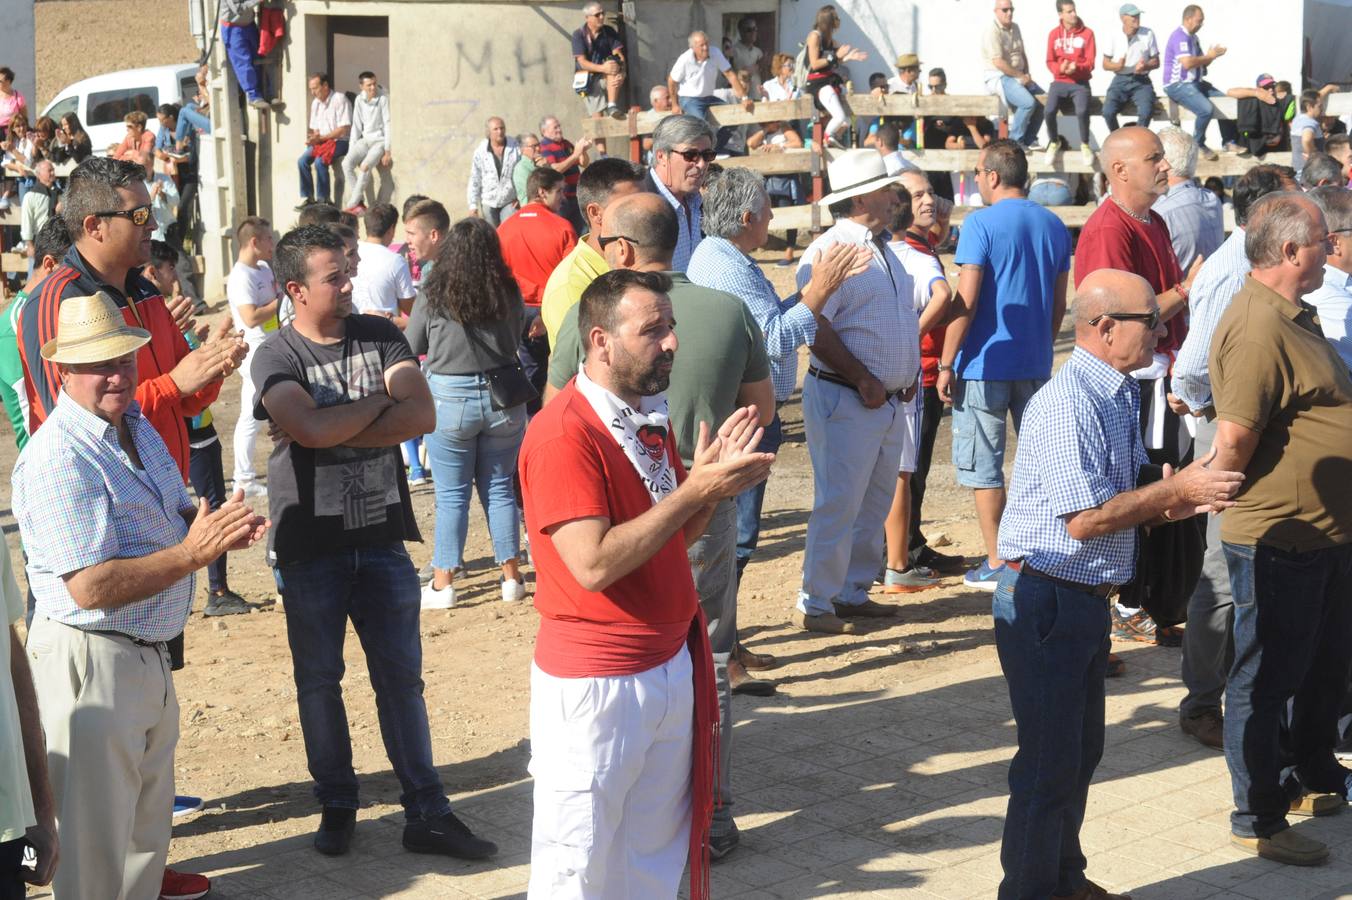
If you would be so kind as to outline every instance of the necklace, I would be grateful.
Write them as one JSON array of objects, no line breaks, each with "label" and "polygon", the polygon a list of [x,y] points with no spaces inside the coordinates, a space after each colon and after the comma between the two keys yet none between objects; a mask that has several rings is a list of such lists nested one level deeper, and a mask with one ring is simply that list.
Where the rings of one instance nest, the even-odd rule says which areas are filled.
[{"label": "necklace", "polygon": [[1135,220],[1148,225],[1151,221],[1149,214],[1143,216],[1136,213],[1119,200],[1116,196],[1110,194],[1110,198],[1122,211]]}]

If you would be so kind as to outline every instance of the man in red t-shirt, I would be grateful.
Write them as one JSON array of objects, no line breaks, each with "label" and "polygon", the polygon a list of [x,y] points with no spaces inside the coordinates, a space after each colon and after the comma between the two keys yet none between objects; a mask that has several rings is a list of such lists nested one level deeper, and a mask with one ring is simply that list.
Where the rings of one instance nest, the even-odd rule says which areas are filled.
[{"label": "man in red t-shirt", "polygon": [[520,453],[519,467],[526,519],[537,572],[536,606],[542,617],[531,675],[531,773],[535,780],[530,897],[675,897],[691,849],[691,898],[708,898],[708,831],[713,807],[718,713],[711,652],[685,549],[703,533],[716,504],[764,480],[775,456],[754,452],[761,435],[753,406],[737,410],[711,438],[703,424],[688,477],[667,422],[666,390],[677,345],[668,279],[664,274],[617,269],[597,277],[580,298],[578,327],[586,353],[583,370],[530,422]]},{"label": "man in red t-shirt", "polygon": [[[558,264],[577,244],[577,235],[571,224],[559,214],[564,200],[565,176],[549,167],[536,167],[528,178],[526,188],[528,203],[499,226],[498,235],[504,260],[518,284],[525,307],[525,320],[518,352],[520,361],[537,392],[543,393],[548,371],[549,345],[540,311],[543,292],[550,275]],[[531,415],[539,411],[539,399],[528,405]]]}]

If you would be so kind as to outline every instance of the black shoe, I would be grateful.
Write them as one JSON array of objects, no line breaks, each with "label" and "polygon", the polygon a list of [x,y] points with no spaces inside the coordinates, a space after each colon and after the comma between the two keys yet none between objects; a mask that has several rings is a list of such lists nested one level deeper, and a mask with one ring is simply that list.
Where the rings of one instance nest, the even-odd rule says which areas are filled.
[{"label": "black shoe", "polygon": [[314,848],[322,854],[330,856],[341,856],[348,852],[355,829],[356,809],[329,806],[325,806],[322,811],[321,822],[314,839]]},{"label": "black shoe", "polygon": [[494,856],[498,851],[497,844],[477,837],[450,811],[440,817],[427,821],[413,821],[406,823],[402,841],[404,848],[414,853],[436,854],[471,860],[485,859]]},{"label": "black shoe", "polygon": [[302,199],[294,208],[295,211],[301,211],[316,202],[312,199],[307,197]]},{"label": "black shoe", "polygon": [[740,833],[734,821],[729,830],[723,833],[710,835],[710,857],[712,861],[721,860],[731,853],[740,843]]},{"label": "black shoe", "polygon": [[920,566],[932,569],[936,572],[947,575],[963,574],[967,567],[966,559],[959,555],[942,554],[925,544],[912,555],[910,561],[912,566]]},{"label": "black shoe", "polygon": [[207,617],[214,617],[249,613],[251,608],[247,601],[233,591],[227,590],[220,595],[209,592],[203,615]]}]

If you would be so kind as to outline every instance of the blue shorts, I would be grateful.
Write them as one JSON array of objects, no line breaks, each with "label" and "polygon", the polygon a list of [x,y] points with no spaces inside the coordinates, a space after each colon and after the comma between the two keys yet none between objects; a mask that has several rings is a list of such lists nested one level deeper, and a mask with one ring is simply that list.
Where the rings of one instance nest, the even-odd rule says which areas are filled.
[{"label": "blue shorts", "polygon": [[1004,486],[1004,456],[1006,437],[1006,415],[1011,414],[1016,435],[1020,428],[1024,410],[1031,396],[1045,383],[1047,379],[1032,379],[1009,381],[959,380],[953,390],[952,452],[957,482],[964,487],[981,489],[1000,488]]}]

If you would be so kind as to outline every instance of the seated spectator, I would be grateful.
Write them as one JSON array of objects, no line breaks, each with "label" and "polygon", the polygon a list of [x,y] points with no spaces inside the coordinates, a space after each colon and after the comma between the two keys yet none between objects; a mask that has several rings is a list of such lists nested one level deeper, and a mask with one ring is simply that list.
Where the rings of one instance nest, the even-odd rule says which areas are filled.
[{"label": "seated spectator", "polygon": [[55,144],[56,124],[49,116],[40,116],[33,126],[34,135],[35,159],[47,158],[50,153],[50,148]]},{"label": "seated spectator", "polygon": [[656,85],[651,88],[649,96],[650,102],[650,111],[656,112],[673,113],[671,93],[666,85]]},{"label": "seated spectator", "polygon": [[886,169],[888,175],[894,175],[906,170],[918,170],[918,166],[903,157],[900,152],[901,134],[897,126],[891,123],[886,123],[879,127],[875,135],[875,147],[883,158]]},{"label": "seated spectator", "polygon": [[898,94],[915,94],[919,92],[919,80],[921,63],[917,54],[913,53],[905,53],[898,56],[895,63],[897,70],[897,75],[893,76],[887,80],[887,89],[889,93]]},{"label": "seated spectator", "polygon": [[378,315],[396,322],[411,311],[416,292],[413,286],[407,263],[400,255],[389,249],[398,221],[398,213],[391,204],[377,203],[370,207],[364,215],[365,237],[357,246],[359,261],[357,273],[352,279],[351,303],[354,309],[362,313]]},{"label": "seated spectator", "polygon": [[1300,111],[1293,119],[1290,124],[1292,159],[1292,167],[1300,174],[1307,159],[1316,153],[1323,153],[1325,145],[1324,132],[1319,120],[1323,116],[1325,99],[1323,94],[1316,90],[1307,90],[1301,93],[1299,101]]},{"label": "seated spectator", "polygon": [[[182,150],[189,135],[211,134],[210,107],[210,95],[207,85],[207,65],[201,65],[195,76],[197,91],[193,98],[187,101],[180,110],[175,136],[175,140]],[[280,109],[280,101],[276,101]]]},{"label": "seated spectator", "polygon": [[1128,101],[1135,108],[1139,127],[1148,127],[1151,118],[1156,97],[1149,73],[1160,66],[1159,51],[1153,31],[1140,25],[1140,17],[1143,11],[1133,3],[1126,3],[1118,9],[1123,28],[1113,29],[1103,56],[1103,68],[1114,74],[1104,99],[1102,115],[1110,132],[1119,128],[1117,113]]},{"label": "seated spectator", "polygon": [[797,98],[801,93],[794,83],[794,58],[787,53],[775,53],[771,63],[771,78],[761,84],[761,94],[763,99],[768,102],[789,100]]},{"label": "seated spectator", "polygon": [[1228,205],[1230,201],[1227,196],[1224,184],[1224,180],[1218,176],[1210,176],[1204,182],[1204,188],[1216,195],[1221,200],[1223,205]]},{"label": "seated spectator", "polygon": [[148,116],[143,112],[134,109],[123,118],[127,130],[124,139],[119,143],[108,146],[108,155],[120,160],[128,159],[135,160],[135,152],[153,153],[155,142],[155,134],[147,130]]},{"label": "seated spectator", "polygon": [[1315,153],[1306,160],[1299,179],[1300,186],[1306,190],[1326,186],[1345,187],[1347,183],[1346,174],[1344,168],[1337,160],[1325,153]]},{"label": "seated spectator", "polygon": [[[21,204],[29,188],[33,182],[33,164],[36,160],[36,142],[35,135],[28,126],[26,115],[17,112],[10,121],[5,140],[0,143],[0,169],[5,177],[17,180],[17,201]],[[9,208],[7,204],[0,208]]]},{"label": "seated spectator", "polygon": [[1096,55],[1095,35],[1078,16],[1074,0],[1058,0],[1057,7],[1060,24],[1048,34],[1046,61],[1053,78],[1048,90],[1044,115],[1048,141],[1045,161],[1048,166],[1053,165],[1061,143],[1058,132],[1058,118],[1060,101],[1067,96],[1071,99],[1078,126],[1082,161],[1087,166],[1093,166],[1094,154],[1089,142],[1089,83]]},{"label": "seated spectator", "polygon": [[[856,146],[867,147],[875,147],[877,128],[888,118],[880,116],[861,116],[855,116]],[[880,99],[885,97],[888,92],[888,75],[883,72],[873,72],[868,79],[869,95]]]},{"label": "seated spectator", "polygon": [[151,236],[152,241],[165,241],[166,232],[174,226],[177,219],[177,209],[180,197],[178,189],[172,177],[164,173],[156,171],[153,154],[149,152],[138,152],[131,157],[145,170],[145,185],[150,198],[151,210],[156,226]]},{"label": "seated spectator", "polygon": [[1002,98],[1008,106],[1014,110],[1014,117],[1009,129],[1010,138],[1020,144],[1026,151],[1034,146],[1039,128],[1039,117],[1042,107],[1036,96],[1043,93],[1043,89],[1032,80],[1020,27],[1013,21],[1014,9],[1012,0],[996,0],[994,21],[982,31],[980,49],[981,56],[990,66],[984,73],[988,91]]},{"label": "seated spectator", "polygon": [[590,0],[583,8],[584,24],[572,33],[571,44],[575,64],[574,89],[583,99],[587,115],[600,118],[603,114],[618,117],[624,115],[618,100],[625,79],[625,49],[619,33],[604,21],[604,9],[599,0]]},{"label": "seated spectator", "polygon": [[523,207],[531,201],[527,188],[527,182],[532,172],[536,169],[540,155],[540,138],[534,134],[524,134],[517,137],[518,148],[521,154],[512,171],[512,179],[517,198],[518,207]]},{"label": "seated spectator", "polygon": [[1047,175],[1034,180],[1029,188],[1027,197],[1031,201],[1045,207],[1073,205],[1073,195],[1064,177],[1059,176]]},{"label": "seated spectator", "polygon": [[1281,149],[1286,140],[1288,129],[1282,106],[1278,103],[1275,91],[1276,82],[1270,74],[1259,74],[1254,88],[1230,88],[1225,95],[1239,99],[1234,126],[1239,132],[1241,145],[1235,151],[1238,155],[1261,154]]},{"label": "seated spectator", "polygon": [[749,90],[752,83],[759,84],[764,77],[764,52],[756,43],[758,35],[758,24],[753,16],[747,14],[738,23],[738,41],[730,46],[728,56],[740,75],[744,70],[750,70],[751,79],[743,82]]},{"label": "seated spectator", "polygon": [[27,107],[26,99],[13,85],[15,77],[14,71],[9,66],[0,66],[0,139],[5,137],[12,117],[17,113],[22,113],[26,115]]},{"label": "seated spectator", "polygon": [[330,167],[347,154],[352,123],[352,110],[350,102],[343,92],[333,90],[330,75],[319,71],[311,75],[308,81],[308,89],[313,99],[310,106],[305,149],[298,160],[300,196],[299,210],[315,202],[330,203]]},{"label": "seated spectator", "polygon": [[668,75],[667,87],[670,95],[675,98],[674,113],[687,114],[707,119],[708,108],[720,102],[715,93],[718,75],[723,74],[732,89],[732,96],[738,101],[748,100],[748,87],[744,85],[721,50],[710,46],[707,36],[703,31],[691,32],[688,40],[689,48],[677,58]]},{"label": "seated spectator", "polygon": [[[753,152],[764,153],[781,153],[787,150],[801,149],[804,145],[802,138],[788,123],[774,121],[763,123],[761,129],[750,135],[747,140],[748,149]],[[799,205],[804,202],[801,180],[798,175],[773,175],[765,177],[765,186],[772,208]],[[786,232],[784,257],[776,264],[784,268],[794,263],[797,234],[796,228]]]},{"label": "seated spectator", "polygon": [[1352,182],[1352,138],[1345,134],[1331,136],[1325,140],[1325,152],[1339,162],[1342,169],[1344,183]]},{"label": "seated spectator", "polygon": [[269,102],[260,94],[260,76],[254,60],[260,44],[260,35],[255,19],[260,0],[220,0],[218,13],[220,38],[237,81],[249,104],[259,110],[271,109]]},{"label": "seated spectator", "polygon": [[59,123],[54,144],[49,147],[49,157],[55,163],[73,162],[77,165],[92,155],[92,147],[90,137],[83,127],[76,112],[70,112],[62,116]]},{"label": "seated spectator", "polygon": [[54,166],[50,160],[44,159],[36,163],[34,184],[27,193],[21,206],[20,225],[20,238],[24,246],[24,251],[29,260],[29,275],[41,260],[36,254],[36,238],[49,219],[55,216],[60,193],[57,187]]},{"label": "seated spectator", "polygon": [[364,194],[370,171],[377,166],[387,169],[392,163],[390,105],[388,93],[379,85],[374,72],[364,71],[358,76],[361,89],[353,108],[349,151],[343,158],[342,167],[347,183],[347,197],[343,206],[354,213],[365,211]]}]

